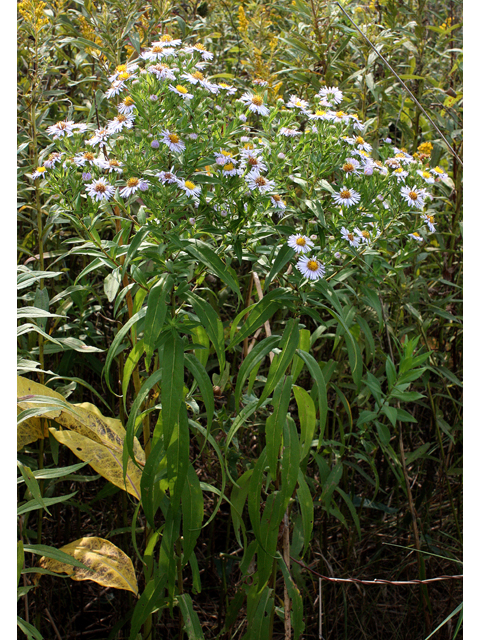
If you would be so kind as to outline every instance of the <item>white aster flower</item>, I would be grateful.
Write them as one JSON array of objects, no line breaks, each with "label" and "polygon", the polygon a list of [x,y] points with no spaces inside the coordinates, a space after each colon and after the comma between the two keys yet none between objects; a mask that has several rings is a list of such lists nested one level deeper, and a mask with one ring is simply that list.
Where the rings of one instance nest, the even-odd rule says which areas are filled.
[{"label": "white aster flower", "polygon": [[56,163],[60,162],[60,161],[64,155],[64,153],[54,152],[48,156],[47,160],[44,161],[44,167],[48,169],[50,169],[54,167]]},{"label": "white aster flower", "polygon": [[175,47],[180,45],[182,40],[178,39],[173,39],[172,35],[166,34],[165,34],[161,36],[159,41],[157,42],[152,43],[152,46],[158,45],[163,46]]},{"label": "white aster flower", "polygon": [[240,99],[244,104],[248,105],[248,109],[253,112],[264,116],[268,116],[270,112],[268,108],[264,104],[263,98],[257,94],[253,94],[249,92],[245,92]]},{"label": "white aster flower", "polygon": [[174,87],[173,85],[169,84],[169,89],[173,92],[180,96],[185,100],[189,100],[193,98],[193,94],[188,93],[188,89],[182,85],[179,84]]},{"label": "white aster flower", "polygon": [[365,141],[361,136],[356,136],[354,139],[354,144],[356,144],[358,150],[362,150],[368,152],[372,151],[372,146]]},{"label": "white aster flower", "polygon": [[421,242],[424,240],[418,232],[414,232],[410,234],[407,235],[410,237],[419,242]]},{"label": "white aster flower", "polygon": [[284,200],[277,194],[271,194],[270,196],[270,200],[274,207],[277,208],[282,209],[282,210],[286,208],[286,204]]},{"label": "white aster flower", "polygon": [[145,51],[141,53],[141,58],[148,60],[155,61],[159,61],[166,57],[173,56],[175,57],[177,55],[175,49],[171,47],[166,47],[159,43],[154,43],[150,49]]},{"label": "white aster flower", "polygon": [[395,154],[395,158],[403,164],[409,164],[413,162],[414,162],[414,157],[410,155],[405,152],[401,151],[400,151]]},{"label": "white aster flower", "polygon": [[255,170],[260,173],[267,170],[267,166],[265,163],[261,154],[262,150],[260,149],[244,149],[240,152],[241,156],[240,168],[243,170],[247,168],[253,170]]},{"label": "white aster flower", "polygon": [[133,177],[128,179],[126,186],[119,192],[119,195],[126,198],[135,193],[139,189],[142,191],[146,191],[150,185],[150,181],[139,178]]},{"label": "white aster flower", "polygon": [[[126,64],[121,64],[116,67],[114,74],[109,77],[108,79],[110,83],[117,81],[122,74],[128,74],[128,76],[132,76],[138,68],[137,64],[128,65]],[[124,75],[122,79],[128,79]]]},{"label": "white aster flower", "polygon": [[123,115],[130,115],[132,112],[135,106],[134,101],[131,97],[132,96],[126,96],[122,101],[117,107],[118,112]]},{"label": "white aster flower", "polygon": [[345,161],[342,167],[342,169],[346,175],[357,175],[360,164],[356,159],[348,157]]},{"label": "white aster flower", "polygon": [[317,95],[321,99],[323,99],[336,104],[340,104],[343,99],[343,93],[337,88],[339,87],[325,87],[321,89]]},{"label": "white aster flower", "polygon": [[163,142],[168,146],[170,150],[179,153],[185,150],[185,145],[183,141],[175,134],[167,130],[162,132],[163,138],[162,142]]},{"label": "white aster flower", "polygon": [[206,79],[201,71],[197,70],[193,74],[189,73],[182,74],[181,78],[182,77],[192,84],[196,85],[199,84],[212,93],[217,94],[219,89],[217,85],[211,82]]},{"label": "white aster flower", "polygon": [[94,153],[90,152],[86,152],[76,155],[73,159],[73,160],[76,166],[81,167],[86,166],[84,165],[88,162],[91,166],[95,164],[95,157]]},{"label": "white aster flower", "polygon": [[109,174],[114,171],[117,173],[122,173],[123,171],[122,167],[123,163],[115,159],[110,159],[98,158],[94,163],[103,170],[107,170]]},{"label": "white aster flower", "polygon": [[232,95],[237,92],[236,88],[223,82],[219,82],[217,86],[221,91],[225,91],[227,96],[228,95]]},{"label": "white aster flower", "polygon": [[436,231],[435,222],[434,216],[426,214],[422,214],[421,219],[426,223],[428,227],[431,232],[435,232]]},{"label": "white aster flower", "polygon": [[331,119],[330,113],[332,112],[328,112],[324,110],[318,109],[320,110],[317,110],[313,113],[309,114],[309,118],[313,120],[322,120],[327,121]]},{"label": "white aster flower", "polygon": [[424,205],[424,198],[428,195],[424,189],[419,189],[415,186],[411,188],[407,186],[405,186],[400,189],[401,196],[405,199],[409,206],[416,207],[414,208],[422,209]]},{"label": "white aster flower", "polygon": [[352,189],[347,189],[344,185],[340,191],[332,196],[336,204],[346,207],[356,204],[360,201],[360,194]]},{"label": "white aster flower", "polygon": [[306,256],[301,256],[298,261],[296,266],[299,271],[308,279],[315,280],[319,278],[323,278],[325,274],[325,268],[322,262],[318,258],[314,257],[309,258]]},{"label": "white aster flower", "polygon": [[282,127],[279,132],[279,136],[280,135],[287,137],[294,137],[302,135],[302,133],[303,132],[284,127]]},{"label": "white aster flower", "polygon": [[421,177],[429,184],[434,184],[435,180],[431,173],[430,173],[426,170],[417,170],[416,173]]},{"label": "white aster flower", "polygon": [[86,141],[86,144],[93,146],[98,145],[102,147],[106,146],[106,141],[111,134],[109,130],[105,128],[95,130],[93,137]]},{"label": "white aster flower", "polygon": [[398,182],[404,182],[405,177],[409,176],[407,171],[406,171],[401,167],[398,168],[393,171],[392,176],[392,177],[396,177]]},{"label": "white aster flower", "polygon": [[191,53],[196,52],[200,53],[203,60],[209,60],[213,59],[213,53],[209,52],[205,48],[201,43],[198,43],[193,46],[188,46],[184,48],[187,53]]},{"label": "white aster flower", "polygon": [[327,113],[330,117],[330,120],[335,123],[345,122],[349,122],[350,117],[349,115],[342,111],[332,111]]},{"label": "white aster flower", "polygon": [[314,245],[312,241],[309,237],[302,234],[294,234],[289,237],[287,243],[296,253],[308,253]]},{"label": "white aster flower", "polygon": [[148,72],[154,74],[158,80],[166,80],[166,79],[174,81],[175,77],[173,70],[166,64],[162,63],[157,63],[159,64],[148,66]]},{"label": "white aster flower", "polygon": [[43,178],[45,177],[46,173],[46,167],[44,166],[40,166],[42,167],[37,167],[36,171],[32,174],[32,179]]},{"label": "white aster flower", "polygon": [[297,95],[296,97],[295,95],[290,97],[289,101],[284,105],[288,108],[297,108],[301,110],[302,111],[306,111],[308,108],[309,104],[307,101],[300,99]]},{"label": "white aster flower", "polygon": [[370,243],[371,239],[371,233],[367,230],[362,230],[355,226],[354,231],[357,235],[359,239],[362,243]]},{"label": "white aster flower", "polygon": [[175,174],[174,175],[173,170],[165,172],[166,171],[160,171],[160,172],[156,174],[156,177],[160,179],[163,185],[164,184],[166,183],[171,184],[179,182],[179,180]]},{"label": "white aster flower", "polygon": [[257,189],[260,193],[265,193],[272,190],[275,186],[274,181],[269,180],[264,177],[260,175],[259,169],[254,169],[246,176],[246,180],[249,188],[253,190]]},{"label": "white aster flower", "polygon": [[232,159],[223,166],[222,171],[223,175],[230,176],[234,176],[238,174],[241,170],[236,169]]},{"label": "white aster flower", "polygon": [[446,173],[443,169],[438,166],[437,166],[434,168],[429,170],[435,175],[443,180],[447,178],[448,177]]},{"label": "white aster flower", "polygon": [[75,124],[74,121],[60,121],[55,124],[48,127],[46,131],[48,135],[53,135],[55,139],[65,136],[69,137],[72,135],[75,128]]},{"label": "white aster flower", "polygon": [[185,191],[188,196],[192,196],[197,199],[201,193],[201,187],[196,185],[192,182],[188,180],[187,181],[179,180],[178,183],[179,187]]},{"label": "white aster flower", "polygon": [[360,243],[360,239],[354,233],[349,231],[344,227],[342,227],[341,230],[341,234],[343,239],[347,241],[352,247],[356,248],[358,247]]},{"label": "white aster flower", "polygon": [[109,121],[107,127],[110,133],[116,133],[120,132],[124,128],[129,129],[133,127],[134,121],[134,116],[132,115],[128,116],[123,114],[120,114],[112,119],[114,120]]},{"label": "white aster flower", "polygon": [[86,185],[86,190],[88,194],[93,199],[98,201],[105,200],[109,200],[113,195],[115,191],[115,187],[109,183],[103,176],[100,179],[94,180],[90,183]]},{"label": "white aster flower", "polygon": [[261,87],[267,86],[268,82],[260,78],[255,78],[252,83],[258,86],[263,86]]}]

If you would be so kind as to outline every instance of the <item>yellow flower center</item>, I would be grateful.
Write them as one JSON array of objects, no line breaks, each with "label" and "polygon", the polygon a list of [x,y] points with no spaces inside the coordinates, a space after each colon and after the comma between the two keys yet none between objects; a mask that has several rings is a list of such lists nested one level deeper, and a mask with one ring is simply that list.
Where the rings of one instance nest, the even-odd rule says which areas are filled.
[{"label": "yellow flower center", "polygon": [[261,96],[255,95],[254,95],[251,100],[253,104],[257,106],[261,106],[263,103],[263,99]]},{"label": "yellow flower center", "polygon": [[169,134],[169,136],[168,136],[170,141],[175,144],[179,142],[180,139],[179,138],[176,134]]},{"label": "yellow flower center", "polygon": [[266,181],[264,177],[260,176],[258,176],[255,180],[256,185],[258,186],[262,186],[266,185]]},{"label": "yellow flower center", "polygon": [[402,173],[402,168],[400,167],[396,169],[395,172],[396,173]]},{"label": "yellow flower center", "polygon": [[258,164],[258,160],[254,157],[252,156],[248,158],[248,164],[251,166],[257,166]]},{"label": "yellow flower center", "polygon": [[127,180],[127,187],[134,187],[138,185],[139,183],[139,179],[134,177]]},{"label": "yellow flower center", "polygon": [[411,191],[410,193],[409,191],[409,196],[411,200],[416,200],[418,198],[418,194],[415,192]]},{"label": "yellow flower center", "polygon": [[356,143],[359,144],[364,144],[364,140],[361,136],[357,136],[359,137],[356,137]]},{"label": "yellow flower center", "polygon": [[432,225],[434,222],[434,217],[432,216],[428,216],[427,214],[427,218],[428,220]]},{"label": "yellow flower center", "polygon": [[153,47],[152,50],[153,53],[162,53],[164,50],[162,46],[157,45]]},{"label": "yellow flower center", "polygon": [[229,163],[225,165],[224,168],[225,171],[231,171],[234,167],[235,166],[231,163]]},{"label": "yellow flower center", "polygon": [[126,106],[131,106],[134,104],[134,100],[129,96],[128,96],[123,100],[123,104]]},{"label": "yellow flower center", "polygon": [[173,176],[173,174],[169,172],[165,172],[164,177],[168,180],[172,178]]},{"label": "yellow flower center", "polygon": [[118,79],[122,81],[127,80],[129,77],[130,79],[130,74],[127,72],[123,72],[119,74]]},{"label": "yellow flower center", "polygon": [[204,46],[200,43],[198,43],[193,47],[196,49],[200,51],[206,51]]},{"label": "yellow flower center", "polygon": [[309,270],[313,272],[315,272],[318,270],[319,266],[318,262],[314,260],[309,260],[306,265]]},{"label": "yellow flower center", "polygon": [[49,160],[53,160],[60,157],[60,154],[58,152],[54,152],[49,155]]},{"label": "yellow flower center", "polygon": [[436,166],[435,169],[435,171],[441,174],[445,173],[444,172],[440,167]]},{"label": "yellow flower center", "polygon": [[350,163],[345,163],[343,166],[343,170],[348,173],[354,170],[354,165]]},{"label": "yellow flower center", "polygon": [[365,238],[369,238],[370,236],[369,232],[365,230],[361,232],[363,237]]},{"label": "yellow flower center", "polygon": [[83,156],[85,160],[92,161],[94,160],[94,154],[90,152],[85,152]]},{"label": "yellow flower center", "polygon": [[66,129],[66,123],[62,121],[61,122],[57,122],[56,125],[57,128],[62,130]]},{"label": "yellow flower center", "polygon": [[314,115],[321,116],[326,114],[326,111],[322,110],[317,110]]},{"label": "yellow flower center", "polygon": [[42,173],[46,171],[46,168],[44,167],[37,167],[37,172]]},{"label": "yellow flower center", "polygon": [[124,122],[128,119],[127,118],[125,115],[121,114],[114,118],[119,122]]},{"label": "yellow flower center", "polygon": [[113,167],[117,167],[120,166],[118,161],[114,159],[110,159],[112,160],[109,160],[109,165]]},{"label": "yellow flower center", "polygon": [[195,188],[195,184],[190,181],[185,181],[185,187],[186,187],[190,190],[194,190]]},{"label": "yellow flower center", "polygon": [[119,73],[126,72],[127,70],[127,65],[123,64],[122,65],[118,65],[116,68],[116,71]]},{"label": "yellow flower center", "polygon": [[231,86],[225,83],[219,83],[219,86],[225,89],[229,89],[230,87]]},{"label": "yellow flower center", "polygon": [[337,112],[336,113],[336,117],[341,118],[346,115],[345,114],[343,111],[339,111]]},{"label": "yellow flower center", "polygon": [[188,93],[188,92],[187,88],[181,85],[176,85],[176,89],[179,93],[184,94]]},{"label": "yellow flower center", "polygon": [[414,235],[416,237],[420,237],[420,234],[417,232],[415,232],[411,235]]},{"label": "yellow flower center", "polygon": [[348,190],[342,190],[340,193],[340,197],[343,199],[349,199],[351,196],[351,192]]},{"label": "yellow flower center", "polygon": [[397,153],[395,157],[400,158],[405,158],[405,157],[404,153]]},{"label": "yellow flower center", "polygon": [[95,191],[99,193],[104,193],[106,190],[106,186],[102,183],[97,183],[94,188],[94,192]]},{"label": "yellow flower center", "polygon": [[196,72],[192,74],[194,78],[198,80],[202,80],[204,79],[204,75],[199,71],[196,71]]},{"label": "yellow flower center", "polygon": [[305,238],[301,237],[299,237],[298,239],[297,237],[296,243],[297,245],[302,246],[302,247],[306,245],[306,242]]},{"label": "yellow flower center", "polygon": [[422,175],[425,179],[429,179],[431,176],[431,174],[426,171],[425,170],[422,174]]},{"label": "yellow flower center", "polygon": [[170,42],[174,39],[168,34],[166,34],[162,36],[160,40],[162,41],[160,42]]},{"label": "yellow flower center", "polygon": [[222,148],[221,153],[221,154],[227,157],[232,157],[232,153],[224,150]]},{"label": "yellow flower center", "polygon": [[354,234],[352,233],[348,233],[347,236],[350,241],[353,241],[354,239]]},{"label": "yellow flower center", "polygon": [[[282,201],[280,196],[276,194],[273,194],[272,197],[276,202],[280,202]],[[298,240],[297,243],[298,245]]]}]

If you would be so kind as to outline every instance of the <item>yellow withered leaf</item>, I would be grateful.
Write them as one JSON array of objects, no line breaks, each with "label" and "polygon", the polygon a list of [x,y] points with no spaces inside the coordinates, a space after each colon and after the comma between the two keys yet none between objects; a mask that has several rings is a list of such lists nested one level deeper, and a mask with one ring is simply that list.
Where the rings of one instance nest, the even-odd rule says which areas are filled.
[{"label": "yellow withered leaf", "polygon": [[[26,445],[36,441],[36,440],[48,437],[48,425],[46,421],[44,423],[44,427],[42,431],[42,424],[40,418],[32,417],[23,421],[17,425],[17,451],[19,451]],[[17,415],[21,412],[21,408],[17,408]]]},{"label": "yellow withered leaf", "polygon": [[97,537],[84,537],[60,548],[60,550],[72,556],[87,566],[90,570],[72,566],[50,558],[42,557],[39,562],[41,567],[56,573],[65,573],[75,581],[91,580],[103,586],[132,591],[138,596],[138,587],[132,561],[123,551],[107,540]]},{"label": "yellow withered leaf", "polygon": [[[63,396],[43,385],[18,376],[17,394],[19,399],[18,406],[22,409],[26,409],[45,405],[21,399],[29,395],[38,395],[51,397],[62,402],[63,408],[44,414],[46,418],[53,419],[63,427],[79,434],[97,443],[112,449],[115,455],[121,459],[123,454],[123,445],[126,433],[124,428],[119,420],[103,416],[96,406],[90,403],[72,404],[65,400]],[[134,438],[134,448],[135,459],[141,464],[145,465],[145,455],[137,438]]]},{"label": "yellow withered leaf", "polygon": [[141,496],[140,484],[141,476],[141,472],[130,459],[128,460],[126,477],[124,483],[123,474],[122,449],[114,450],[110,447],[97,442],[74,431],[66,430],[58,430],[50,428],[52,435],[61,443],[67,446],[78,458],[89,463],[92,468],[109,481],[134,496],[139,500]]}]

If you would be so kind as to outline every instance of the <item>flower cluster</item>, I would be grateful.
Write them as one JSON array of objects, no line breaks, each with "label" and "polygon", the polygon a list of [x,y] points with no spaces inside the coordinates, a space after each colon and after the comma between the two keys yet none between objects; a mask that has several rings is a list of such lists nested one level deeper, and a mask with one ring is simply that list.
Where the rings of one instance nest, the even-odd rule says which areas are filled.
[{"label": "flower cluster", "polygon": [[[392,145],[389,138],[378,149],[364,137],[365,125],[356,114],[339,110],[345,93],[336,86],[324,86],[311,98],[295,95],[269,102],[266,82],[258,79],[235,100],[238,88],[231,84],[214,82],[208,75],[208,65],[213,55],[200,43],[183,46],[181,40],[164,33],[132,63],[118,65],[109,78],[110,86],[104,95],[113,103],[114,115],[98,127],[65,119],[47,128],[47,134],[64,146],[61,152],[52,153],[30,176],[34,179],[47,178],[49,187],[60,199],[68,193],[82,193],[85,205],[96,212],[114,205],[134,220],[137,205],[143,205],[152,223],[160,227],[169,220],[187,237],[200,237],[204,228],[225,238],[267,224],[272,232],[285,238],[295,257],[296,273],[312,281],[325,277],[329,268],[346,254],[354,256],[370,251],[379,238],[387,238],[390,229],[404,229],[403,237],[420,242],[437,230],[433,210],[425,209],[432,198],[431,186],[448,179],[444,169],[427,165],[432,151],[431,143],[423,143],[414,155]],[[316,216],[306,215],[304,202]],[[324,229],[318,239],[319,220]],[[336,176],[327,182],[321,175]]]}]

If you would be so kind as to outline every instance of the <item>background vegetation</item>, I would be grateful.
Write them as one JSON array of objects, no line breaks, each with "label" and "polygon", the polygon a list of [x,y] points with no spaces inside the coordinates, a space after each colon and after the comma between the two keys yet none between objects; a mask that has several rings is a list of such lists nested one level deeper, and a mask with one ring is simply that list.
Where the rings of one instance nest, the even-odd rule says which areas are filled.
[{"label": "background vegetation", "polygon": [[[328,408],[321,447],[317,441],[303,467],[314,514],[310,543],[302,547],[307,530],[301,496],[294,496],[290,513],[292,587],[287,595],[281,570],[269,583],[276,612],[256,637],[252,611],[259,611],[249,588],[249,557],[242,543],[252,540],[252,511],[245,509],[241,526],[228,501],[244,507],[246,496],[234,483],[250,477],[264,447],[269,413],[265,406],[246,418],[240,429],[229,434],[236,416],[235,398],[242,347],[227,352],[226,367],[220,367],[216,351],[199,330],[196,339],[208,348],[206,361],[198,348],[196,353],[208,374],[214,399],[210,446],[202,447],[208,410],[190,372],[186,378],[189,407],[201,427],[190,443],[189,460],[203,498],[203,527],[194,541],[194,561],[175,566],[174,586],[160,603],[151,597],[162,560],[156,541],[166,537],[161,512],[152,520],[127,493],[84,464],[48,432],[48,426],[71,428],[71,404],[47,406],[50,413],[21,414],[36,438],[19,440],[19,597],[20,635],[66,638],[131,638],[136,622],[141,637],[169,638],[207,638],[284,637],[286,598],[296,599],[295,585],[303,602],[303,639],[317,638],[320,605],[324,638],[425,638],[461,604],[461,581],[451,580],[424,585],[374,586],[322,581],[322,593],[315,573],[340,578],[414,580],[461,573],[462,533],[462,27],[461,3],[455,0],[376,0],[372,3],[342,2],[349,20],[335,1],[235,2],[228,0],[169,2],[66,0],[18,2],[18,157],[19,375],[58,392],[69,403],[89,403],[127,427],[142,384],[150,376],[147,362],[136,359],[131,386],[123,384],[140,336],[120,330],[142,305],[138,286],[116,299],[107,268],[89,269],[94,259],[84,250],[74,251],[77,233],[68,217],[51,217],[57,204],[54,196],[45,196],[29,177],[53,149],[45,128],[65,118],[100,124],[113,67],[135,57],[161,32],[202,44],[215,54],[210,72],[229,82],[235,77],[248,88],[255,77],[267,81],[269,101],[296,93],[301,99],[333,84],[344,91],[346,108],[366,123],[366,136],[375,149],[388,136],[399,147],[429,155],[431,168],[439,164],[450,176],[435,204],[437,229],[421,254],[382,251],[372,273],[353,268],[334,284],[349,332],[326,310],[298,315],[304,327],[300,339],[321,370]],[[36,584],[37,562],[46,545],[57,549],[86,535],[111,541],[131,559],[145,609],[140,611],[133,589],[111,589],[91,581],[75,581],[46,572]],[[202,293],[223,325],[227,347],[234,311],[234,294],[210,273],[202,284]],[[292,316],[286,305],[269,318],[272,335],[285,335]],[[249,393],[262,388],[269,376],[270,359],[265,357],[250,379]],[[157,422],[154,393],[142,405],[143,424],[154,434]],[[458,612],[437,631],[436,638],[463,637]],[[255,259],[245,256],[236,274],[244,292],[248,291]],[[416,103],[355,27],[353,20],[413,93]],[[292,361],[300,388],[312,388],[310,370]],[[101,229],[102,238],[113,239],[118,232],[113,223]],[[402,375],[409,385],[403,396],[393,393]],[[360,372],[352,371],[351,348],[361,357]],[[296,185],[298,208],[305,208],[306,195]],[[271,267],[267,261],[258,272],[263,283]],[[293,395],[288,411],[299,421]],[[140,257],[126,271],[134,278]],[[418,101],[443,135],[425,118]],[[389,402],[396,415],[380,409]],[[148,438],[145,429],[140,439],[145,449]],[[47,393],[31,385],[29,393]]]}]

